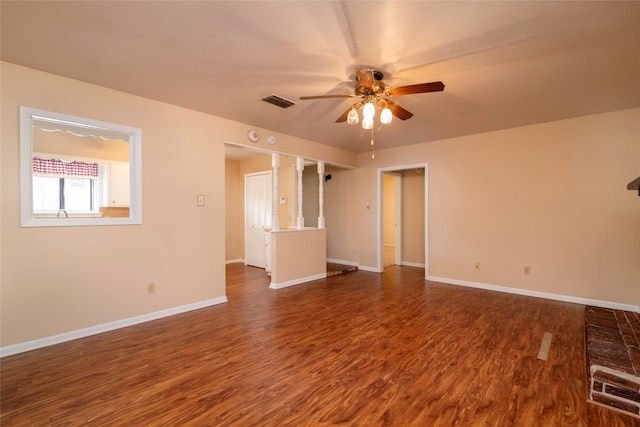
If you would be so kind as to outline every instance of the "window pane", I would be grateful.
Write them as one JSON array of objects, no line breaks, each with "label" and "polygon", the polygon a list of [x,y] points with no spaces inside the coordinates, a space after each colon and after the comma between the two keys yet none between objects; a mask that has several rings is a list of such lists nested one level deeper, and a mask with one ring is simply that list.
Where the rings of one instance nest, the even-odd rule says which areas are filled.
[{"label": "window pane", "polygon": [[33,211],[59,211],[59,185],[60,178],[54,177],[47,177],[33,176]]},{"label": "window pane", "polygon": [[91,180],[87,179],[65,178],[64,192],[65,200],[65,209],[67,212],[80,211],[91,211]]}]

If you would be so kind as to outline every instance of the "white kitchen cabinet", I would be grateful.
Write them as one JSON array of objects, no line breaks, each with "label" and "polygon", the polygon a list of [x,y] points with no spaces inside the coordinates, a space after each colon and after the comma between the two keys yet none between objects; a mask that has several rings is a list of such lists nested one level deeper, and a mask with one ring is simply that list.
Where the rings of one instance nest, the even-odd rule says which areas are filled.
[{"label": "white kitchen cabinet", "polygon": [[118,162],[114,162],[109,165],[109,180],[108,195],[109,206],[116,207],[120,206],[123,207],[128,207],[130,204],[130,178],[129,173],[130,169],[128,163]]}]

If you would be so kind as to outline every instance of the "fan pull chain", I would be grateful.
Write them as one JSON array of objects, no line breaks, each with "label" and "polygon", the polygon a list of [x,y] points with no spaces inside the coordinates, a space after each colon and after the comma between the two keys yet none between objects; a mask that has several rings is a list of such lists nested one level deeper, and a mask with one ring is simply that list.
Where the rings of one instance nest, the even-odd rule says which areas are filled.
[{"label": "fan pull chain", "polygon": [[371,156],[372,161],[374,158],[375,160],[375,153],[373,152],[374,146],[374,131],[375,125],[371,130],[371,139],[370,143],[372,151]]}]

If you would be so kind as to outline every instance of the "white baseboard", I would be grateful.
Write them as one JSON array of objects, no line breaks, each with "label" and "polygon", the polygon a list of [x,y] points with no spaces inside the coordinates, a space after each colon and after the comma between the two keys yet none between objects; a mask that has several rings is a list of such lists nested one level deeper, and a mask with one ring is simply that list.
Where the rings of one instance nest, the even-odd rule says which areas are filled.
[{"label": "white baseboard", "polygon": [[244,259],[230,259],[225,261],[225,264],[238,263],[244,263]]},{"label": "white baseboard", "polygon": [[412,267],[425,268],[425,264],[423,263],[419,263],[404,261],[400,264],[403,266],[408,266]]},{"label": "white baseboard", "polygon": [[444,283],[482,289],[521,295],[573,303],[587,305],[626,311],[640,312],[640,306],[583,298],[556,294],[529,290],[482,283],[459,280],[433,276],[427,276],[427,280]]},{"label": "white baseboard", "polygon": [[345,265],[358,267],[358,270],[381,273],[380,269],[379,271],[376,267],[363,266],[361,265],[357,262],[332,258],[327,258],[327,262],[340,264]]},{"label": "white baseboard", "polygon": [[327,262],[345,265],[358,267],[359,265],[359,263],[357,262],[345,260],[331,258],[327,258]]},{"label": "white baseboard", "polygon": [[77,330],[59,334],[35,340],[3,347],[0,348],[0,358],[28,351],[69,341],[134,325],[194,310],[228,302],[226,295],[225,296],[215,298],[146,314]]},{"label": "white baseboard", "polygon": [[326,278],[327,276],[326,272],[315,275],[305,277],[298,279],[296,279],[289,281],[278,283],[271,283],[269,287],[272,289],[279,289],[304,283],[315,280]]}]

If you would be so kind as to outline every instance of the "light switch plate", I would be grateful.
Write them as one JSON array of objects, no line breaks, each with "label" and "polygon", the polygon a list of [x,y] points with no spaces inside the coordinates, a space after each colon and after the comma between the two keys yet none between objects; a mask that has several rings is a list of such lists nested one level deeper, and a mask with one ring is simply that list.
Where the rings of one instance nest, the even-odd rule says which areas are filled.
[{"label": "light switch plate", "polygon": [[197,206],[205,206],[205,196],[203,195],[197,195]]}]

